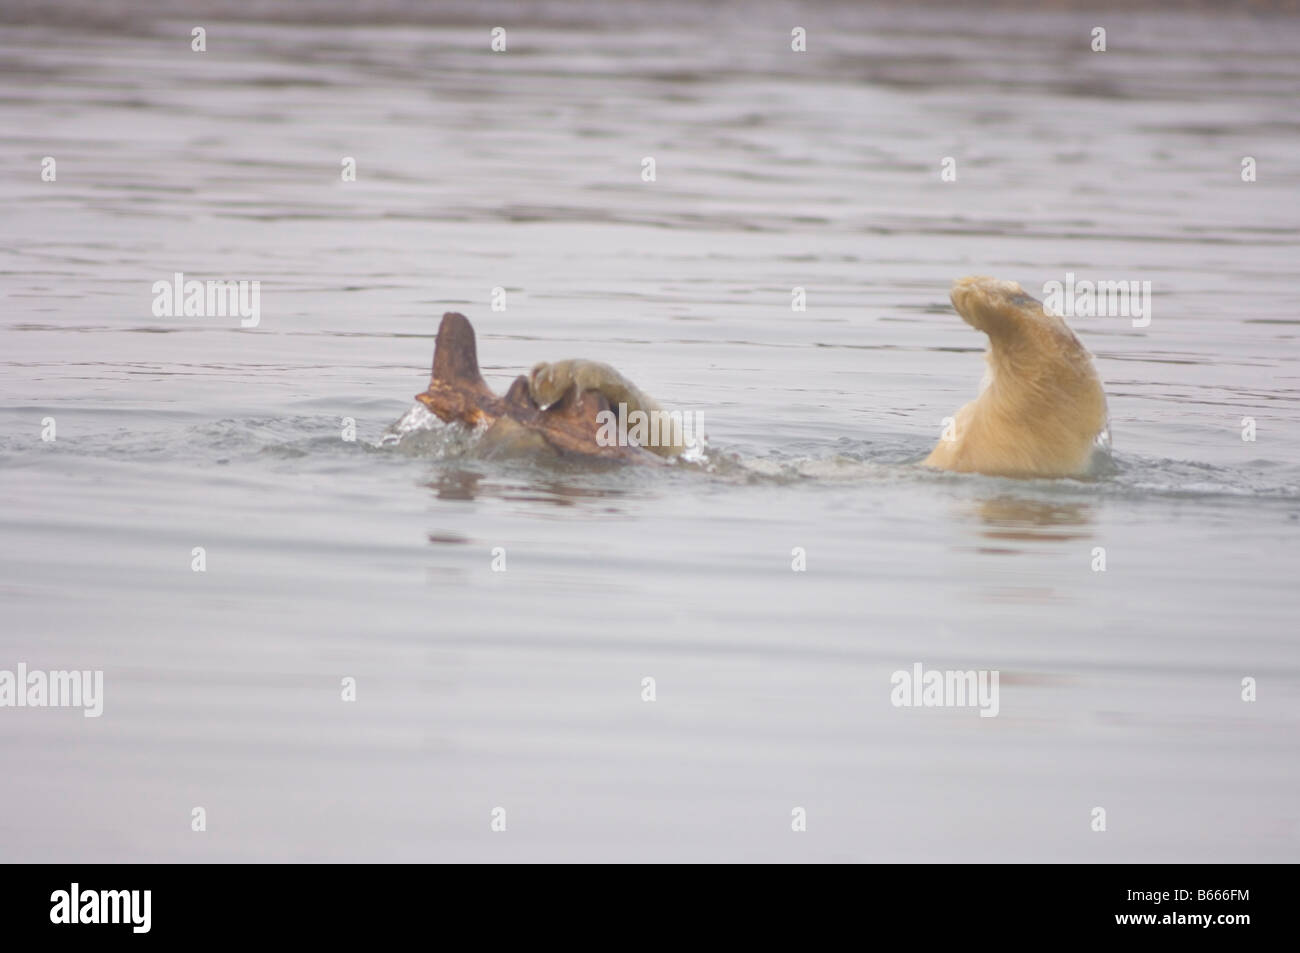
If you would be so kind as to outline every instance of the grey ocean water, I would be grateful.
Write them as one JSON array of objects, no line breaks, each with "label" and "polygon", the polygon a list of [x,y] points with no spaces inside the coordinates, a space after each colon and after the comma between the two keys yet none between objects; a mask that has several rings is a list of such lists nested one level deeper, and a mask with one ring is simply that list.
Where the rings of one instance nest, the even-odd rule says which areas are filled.
[{"label": "grey ocean water", "polygon": [[[1295,861],[1300,858],[1300,651],[1296,627],[1300,480],[1300,352],[1297,348],[1300,21],[1270,14],[1113,10],[1102,15],[855,5],[298,5],[219,5],[7,4],[0,39],[0,533],[0,668],[103,669],[105,713],[0,708],[0,861],[501,860]],[[1154,320],[1075,319],[1108,389],[1118,473],[1095,482],[1011,480],[929,473],[913,465],[980,381],[982,341],[947,304],[949,281],[970,272],[1018,280],[1033,292],[1066,275],[1152,281]],[[473,460],[427,438],[380,445],[426,382],[438,318],[448,309],[470,316],[487,378],[498,390],[537,360],[591,356],[614,364],[667,405],[704,413],[711,464],[655,472]],[[890,673],[914,665],[1001,672],[1000,715],[892,707]],[[261,321],[153,317],[151,285],[179,271],[193,278],[261,281]],[[507,27],[508,53],[489,52],[488,29]],[[1108,53],[1087,48],[1096,24],[1108,27]],[[207,28],[207,53],[190,52],[192,26]],[[794,25],[808,29],[808,52],[789,50]],[[942,157],[957,158],[957,182],[939,181]],[[357,182],[341,182],[341,157],[356,157]],[[807,288],[807,313],[791,313],[794,286]],[[1258,182],[1241,181],[1242,157],[1256,158]],[[40,180],[42,157],[57,159],[57,182]],[[507,809],[507,832],[490,831],[492,808]],[[656,158],[657,182],[641,182],[642,157]],[[340,701],[342,678],[357,679],[357,701]],[[807,832],[791,832],[793,808],[807,809]],[[357,442],[340,440],[343,417],[357,420]]]}]

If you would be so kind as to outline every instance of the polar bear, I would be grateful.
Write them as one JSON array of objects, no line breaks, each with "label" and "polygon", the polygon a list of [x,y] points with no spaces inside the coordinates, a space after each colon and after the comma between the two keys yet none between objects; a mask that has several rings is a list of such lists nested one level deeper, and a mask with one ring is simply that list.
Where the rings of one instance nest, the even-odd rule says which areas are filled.
[{"label": "polar bear", "polygon": [[[542,409],[555,404],[572,388],[578,393],[592,391],[602,394],[617,414],[641,414],[648,418],[666,414],[661,406],[609,364],[584,359],[570,359],[551,363],[537,363],[528,374],[529,395]],[[645,448],[663,457],[678,457],[687,448],[683,429],[663,428],[664,441],[655,440],[645,444]]]},{"label": "polar bear", "polygon": [[1026,293],[1017,282],[972,275],[953,282],[951,301],[965,322],[988,336],[987,372],[978,397],[958,410],[940,441],[923,463],[946,470],[1018,477],[1051,477],[1084,476],[1094,472],[1107,455],[1109,439],[1106,397],[1089,353],[1061,318],[1045,312],[1041,303]]}]

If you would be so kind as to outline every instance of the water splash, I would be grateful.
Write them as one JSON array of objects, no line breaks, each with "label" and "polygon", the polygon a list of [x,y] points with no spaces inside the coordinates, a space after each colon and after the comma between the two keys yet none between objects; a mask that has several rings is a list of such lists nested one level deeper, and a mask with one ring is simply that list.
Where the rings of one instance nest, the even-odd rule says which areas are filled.
[{"label": "water splash", "polygon": [[403,416],[388,427],[378,442],[378,446],[385,447],[395,446],[401,443],[404,437],[412,433],[438,430],[447,426],[421,403],[415,402]]},{"label": "water splash", "polygon": [[473,428],[457,423],[445,423],[422,404],[417,402],[400,418],[388,427],[375,445],[379,449],[397,450],[410,455],[431,456],[441,459],[453,459],[463,457],[473,449],[485,428]]}]

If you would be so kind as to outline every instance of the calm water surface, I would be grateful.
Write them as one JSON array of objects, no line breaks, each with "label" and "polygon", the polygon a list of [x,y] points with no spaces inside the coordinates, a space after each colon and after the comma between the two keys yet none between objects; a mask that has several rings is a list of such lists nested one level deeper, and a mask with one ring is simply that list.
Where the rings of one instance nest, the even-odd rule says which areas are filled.
[{"label": "calm water surface", "polygon": [[[1300,650],[1296,628],[1300,482],[1300,358],[1296,296],[1300,22],[1268,16],[1109,13],[1109,53],[1087,51],[1094,15],[654,5],[600,13],[562,4],[361,17],[342,4],[301,22],[290,3],[258,5],[262,20],[79,7],[12,9],[0,37],[0,367],[0,668],[103,669],[105,712],[0,709],[0,860],[1300,860]],[[951,312],[946,287],[968,272],[1017,279],[1033,293],[1066,274],[1152,281],[1153,321],[1143,330],[1118,317],[1074,320],[1107,385],[1118,473],[1101,481],[1021,481],[929,473],[913,466],[980,379],[982,340]],[[460,309],[476,324],[486,378],[500,390],[535,361],[584,355],[613,363],[665,404],[705,415],[709,463],[654,472],[476,460],[439,432],[381,441],[425,384],[439,316]],[[1001,714],[892,708],[889,676],[913,665],[1001,671]],[[152,315],[152,284],[174,274],[261,282],[261,324]],[[509,53],[488,51],[487,29],[507,26]],[[791,26],[808,28],[808,53],[789,51]],[[207,27],[207,53],[189,51],[193,25]],[[793,807],[807,808],[808,832],[790,833]],[[957,158],[957,182],[939,181],[942,157]],[[1241,182],[1241,157],[1257,159],[1258,182]],[[488,830],[495,806],[508,810],[506,834]],[[341,182],[341,157],[357,159],[357,182]],[[1258,702],[1240,700],[1242,678],[1258,679]],[[57,182],[40,181],[42,157],[56,157]],[[1095,805],[1109,814],[1104,835],[1088,828]],[[357,679],[357,702],[340,702],[342,678]],[[791,313],[794,286],[807,288],[808,311]],[[193,807],[206,808],[208,831],[190,832]],[[657,182],[641,182],[642,157],[656,158]]]}]

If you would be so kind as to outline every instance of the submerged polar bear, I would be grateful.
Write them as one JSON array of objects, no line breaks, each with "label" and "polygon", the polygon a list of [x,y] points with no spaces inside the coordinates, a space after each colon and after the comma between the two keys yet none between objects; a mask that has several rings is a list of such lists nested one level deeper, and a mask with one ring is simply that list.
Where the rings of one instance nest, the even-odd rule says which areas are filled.
[{"label": "submerged polar bear", "polygon": [[[950,427],[924,463],[941,469],[1018,477],[1083,476],[1094,471],[1108,444],[1106,399],[1089,354],[1061,318],[1049,314],[1015,282],[970,276],[955,281],[950,297],[963,320],[989,336],[988,371],[980,395],[957,412]],[[463,314],[447,313],[440,325],[429,388],[416,398],[445,422],[457,421],[485,430],[481,442],[488,452],[532,453],[542,451],[643,463],[661,463],[684,453],[682,436],[659,446],[610,446],[602,437],[602,422],[612,413],[664,413],[658,404],[610,365],[588,360],[570,360],[535,365],[528,376],[517,378],[503,398],[492,393],[480,375],[474,330]]]},{"label": "submerged polar bear", "polygon": [[956,471],[1019,477],[1057,477],[1090,475],[1107,456],[1109,442],[1106,397],[1090,355],[1061,318],[1045,312],[1041,303],[1027,294],[1016,282],[971,275],[954,282],[950,300],[965,322],[988,335],[987,372],[978,397],[958,410],[947,432],[924,462],[929,466]]}]

